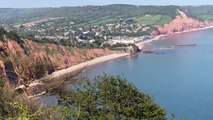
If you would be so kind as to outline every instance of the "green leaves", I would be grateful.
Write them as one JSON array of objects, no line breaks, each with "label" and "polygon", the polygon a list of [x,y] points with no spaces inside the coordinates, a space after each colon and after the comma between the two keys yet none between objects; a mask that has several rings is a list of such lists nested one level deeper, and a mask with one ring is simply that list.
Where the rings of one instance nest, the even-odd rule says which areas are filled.
[{"label": "green leaves", "polygon": [[74,111],[74,118],[79,119],[143,119],[162,120],[166,119],[166,111],[159,106],[155,104],[150,96],[145,94],[141,92],[134,86],[128,83],[127,83],[125,79],[118,76],[113,76],[106,75],[97,77],[93,80],[85,79],[78,83],[74,85],[73,91],[66,94],[66,98],[65,99],[69,104]]},{"label": "green leaves", "polygon": [[17,117],[18,118],[8,118],[10,119],[13,120],[11,119],[24,120],[34,120],[35,119],[31,114],[33,113],[30,113],[30,111],[27,106],[21,104],[17,102],[14,102],[10,104],[15,110],[16,108],[19,113]]}]

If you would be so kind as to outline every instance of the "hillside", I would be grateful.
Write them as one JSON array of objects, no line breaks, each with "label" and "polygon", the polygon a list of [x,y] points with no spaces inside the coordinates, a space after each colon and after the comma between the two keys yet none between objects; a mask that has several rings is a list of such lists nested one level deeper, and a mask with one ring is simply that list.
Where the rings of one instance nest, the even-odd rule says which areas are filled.
[{"label": "hillside", "polygon": [[213,6],[209,5],[205,5],[201,6],[189,6],[183,7],[185,10],[189,12],[189,14],[190,14],[196,18],[202,20],[211,20],[212,22],[213,18]]},{"label": "hillside", "polygon": [[3,70],[12,83],[16,83],[18,82],[17,75],[14,69],[20,67],[24,67],[34,62],[38,62],[42,61],[49,65],[48,69],[47,70],[47,74],[49,74],[56,70],[63,69],[95,58],[101,56],[106,55],[114,53],[113,52],[107,49],[89,49],[79,48],[68,46],[64,46],[56,44],[46,43],[40,43],[32,41],[33,40],[24,39],[20,37],[16,34],[9,32],[9,33],[1,29],[0,36],[0,65]]},{"label": "hillside", "polygon": [[[65,7],[60,7],[56,8],[52,7],[40,8],[0,8],[0,22],[3,23],[11,24],[20,23],[24,23],[36,20],[38,20],[50,18],[70,18],[67,20],[71,20],[76,22],[87,23],[91,23],[92,25],[102,23],[109,23],[114,22],[119,19],[123,19],[132,18],[135,22],[143,24],[145,23],[146,25],[147,21],[150,21],[148,24],[160,25],[163,25],[164,22],[169,22],[173,19],[175,19],[178,14],[177,13],[177,8],[181,11],[183,11],[190,17],[202,20],[213,20],[213,6],[209,5],[199,6],[176,6],[172,5],[168,6],[155,6],[147,5],[145,6],[141,5],[137,6],[135,5],[115,4],[111,4],[113,5],[95,6],[87,6]],[[156,21],[163,18],[163,23],[162,21],[156,22]],[[154,18],[149,18],[149,14],[152,17]]]},{"label": "hillside", "polygon": [[132,18],[139,18],[146,15],[161,15],[166,18],[170,20],[174,19],[177,15],[176,10],[179,9],[179,10],[187,12],[187,15],[193,18],[196,18],[202,20],[213,20],[213,6],[172,6],[174,5],[168,6],[139,6],[133,5],[113,4],[115,5],[93,6],[84,6],[70,7],[48,8],[26,8],[28,9],[20,8],[0,8],[0,17],[1,23],[13,24],[16,23],[23,23],[35,20],[37,20],[49,18],[59,18],[57,17],[69,18],[74,21],[79,22],[86,22],[90,21],[94,22],[93,20],[99,19],[108,18],[110,22],[114,22],[114,19],[118,19],[123,18],[121,19]]},{"label": "hillside", "polygon": [[143,16],[148,14],[153,15],[162,15],[167,16],[171,18],[175,18],[176,14],[176,9],[182,9],[178,6],[145,6],[125,5],[107,5],[103,6],[88,6],[70,7],[50,8],[41,8],[21,9],[0,9],[0,19],[5,22],[10,23],[22,22],[26,22],[31,20],[42,19],[52,17],[50,18],[62,17],[71,18],[74,20],[82,20],[80,21],[88,20],[92,20],[105,17],[114,18],[125,18],[138,17]]}]

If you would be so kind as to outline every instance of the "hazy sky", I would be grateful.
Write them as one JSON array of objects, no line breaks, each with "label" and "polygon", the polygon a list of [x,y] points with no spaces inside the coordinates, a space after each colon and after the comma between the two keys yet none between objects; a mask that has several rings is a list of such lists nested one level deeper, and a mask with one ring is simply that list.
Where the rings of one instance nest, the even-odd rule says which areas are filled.
[{"label": "hazy sky", "polygon": [[92,5],[98,5],[115,4],[125,4],[144,5],[211,5],[209,4],[213,5],[213,0],[0,0],[0,8],[23,8],[42,7],[52,7],[69,6],[73,6]]}]

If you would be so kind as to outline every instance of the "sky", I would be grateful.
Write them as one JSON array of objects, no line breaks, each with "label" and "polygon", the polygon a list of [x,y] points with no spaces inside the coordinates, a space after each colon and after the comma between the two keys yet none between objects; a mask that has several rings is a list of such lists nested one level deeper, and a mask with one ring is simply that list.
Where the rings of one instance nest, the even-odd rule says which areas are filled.
[{"label": "sky", "polygon": [[48,7],[52,7],[71,6],[77,6],[94,5],[99,5],[118,4],[124,4],[143,5],[185,5],[213,5],[213,0],[0,0],[0,8],[29,8]]}]

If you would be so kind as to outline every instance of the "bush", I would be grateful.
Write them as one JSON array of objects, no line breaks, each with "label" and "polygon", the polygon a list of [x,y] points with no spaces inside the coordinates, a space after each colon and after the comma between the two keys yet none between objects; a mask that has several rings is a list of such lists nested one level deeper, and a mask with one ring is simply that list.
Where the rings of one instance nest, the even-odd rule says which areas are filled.
[{"label": "bush", "polygon": [[15,96],[16,96],[14,92],[10,91],[12,90],[8,88],[5,84],[3,80],[0,80],[0,119],[11,117],[16,116],[18,113],[19,115],[19,111],[14,108],[12,104],[14,102]]},{"label": "bush", "polygon": [[118,76],[113,76],[103,75],[105,76],[97,77],[91,81],[89,79],[85,79],[73,86],[73,91],[67,93],[63,95],[65,101],[68,101],[69,106],[71,106],[72,110],[73,118],[76,119],[113,119],[130,119],[135,120],[133,119],[166,120],[166,111],[159,106],[155,104],[150,96],[145,94],[141,92],[134,86],[128,83],[127,83],[125,79]]}]

